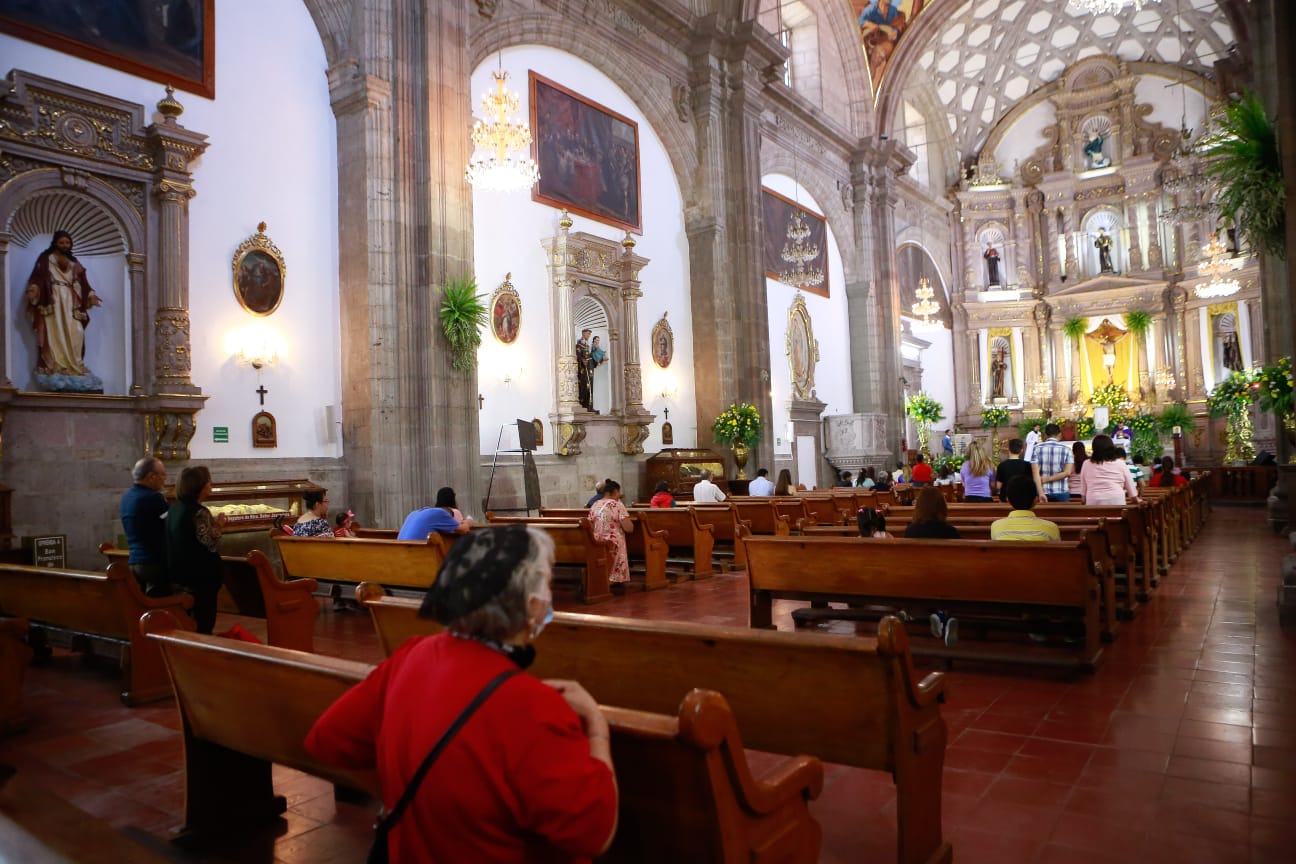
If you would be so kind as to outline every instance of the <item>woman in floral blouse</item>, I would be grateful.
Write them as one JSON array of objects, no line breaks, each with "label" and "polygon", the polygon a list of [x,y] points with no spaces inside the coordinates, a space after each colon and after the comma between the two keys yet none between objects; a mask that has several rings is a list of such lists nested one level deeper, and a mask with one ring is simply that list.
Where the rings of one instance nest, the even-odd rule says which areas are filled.
[{"label": "woman in floral blouse", "polygon": [[175,488],[176,501],[169,509],[166,518],[167,560],[171,580],[193,594],[194,601],[191,613],[196,621],[198,633],[213,633],[217,610],[217,597],[222,581],[219,547],[226,516],[215,516],[202,504],[211,493],[211,474],[205,466],[191,466],[181,472]]},{"label": "woman in floral blouse", "polygon": [[303,537],[335,537],[334,529],[327,518],[329,500],[327,496],[327,490],[321,490],[304,493],[303,498],[304,511],[292,528],[292,536]]},{"label": "woman in floral blouse", "polygon": [[613,557],[609,581],[613,583],[624,583],[629,581],[629,570],[625,535],[634,531],[634,524],[621,501],[621,487],[615,480],[605,479],[603,487],[603,496],[590,509],[589,517],[595,538],[613,547]]}]

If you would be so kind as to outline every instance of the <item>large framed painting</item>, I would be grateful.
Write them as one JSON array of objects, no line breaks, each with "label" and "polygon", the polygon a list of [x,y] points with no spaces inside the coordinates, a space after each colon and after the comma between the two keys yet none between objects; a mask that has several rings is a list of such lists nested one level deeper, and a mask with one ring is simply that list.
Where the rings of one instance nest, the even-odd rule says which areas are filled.
[{"label": "large framed painting", "polygon": [[856,23],[865,55],[874,97],[878,94],[883,75],[905,32],[929,3],[922,0],[852,0],[852,8],[856,16]]},{"label": "large framed painting", "polygon": [[135,0],[0,0],[0,31],[81,58],[209,98],[215,98],[215,0],[168,0],[159,3]]},{"label": "large framed painting", "polygon": [[533,155],[539,167],[541,177],[532,192],[532,199],[636,233],[642,231],[640,162],[637,124],[628,118],[590,100],[532,71],[529,75],[531,121],[533,137]]},{"label": "large framed painting", "polygon": [[825,297],[830,295],[827,254],[827,239],[826,220],[823,216],[788,198],[762,186],[762,209],[764,232],[763,262],[766,277],[783,282],[783,275],[792,265],[783,258],[783,252],[790,242],[788,226],[798,227],[795,221],[800,214],[800,225],[805,227],[809,232],[803,242],[806,246],[818,249],[818,255],[806,263],[807,267],[816,269],[823,274],[823,281],[816,286],[803,285],[791,286]]},{"label": "large framed painting", "polygon": [[803,294],[798,292],[788,312],[787,328],[785,339],[792,385],[795,399],[806,400],[815,398],[815,372],[817,363],[820,359],[818,343],[813,334],[813,327]]},{"label": "large framed painting", "polygon": [[511,282],[511,272],[493,294],[491,305],[491,323],[493,335],[501,343],[511,346],[516,340],[520,329],[521,311],[520,296]]},{"label": "large framed painting", "polygon": [[267,223],[261,222],[258,226],[257,233],[247,239],[238,247],[232,260],[233,286],[236,299],[245,310],[256,316],[268,316],[278,308],[283,299],[286,267],[282,253],[265,233]]}]

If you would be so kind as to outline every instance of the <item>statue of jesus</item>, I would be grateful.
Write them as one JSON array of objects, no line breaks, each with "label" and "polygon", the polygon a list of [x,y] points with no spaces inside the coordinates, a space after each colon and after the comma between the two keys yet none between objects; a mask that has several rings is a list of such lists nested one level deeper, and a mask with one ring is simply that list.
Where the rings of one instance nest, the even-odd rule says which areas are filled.
[{"label": "statue of jesus", "polygon": [[54,232],[50,247],[38,257],[26,286],[25,295],[36,341],[38,357],[35,373],[37,383],[44,389],[79,392],[102,392],[103,382],[84,365],[85,335],[90,308],[101,305],[101,299],[90,287],[84,266],[73,255],[73,239],[67,231]]}]

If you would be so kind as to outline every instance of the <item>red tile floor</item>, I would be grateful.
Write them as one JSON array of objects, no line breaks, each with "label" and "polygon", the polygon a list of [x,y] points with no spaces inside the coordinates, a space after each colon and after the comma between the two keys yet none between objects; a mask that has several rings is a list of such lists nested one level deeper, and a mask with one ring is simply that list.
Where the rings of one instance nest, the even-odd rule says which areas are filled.
[{"label": "red tile floor", "polygon": [[[944,826],[958,862],[1124,862],[1177,864],[1294,861],[1296,834],[1296,629],[1280,630],[1274,605],[1278,568],[1287,543],[1266,531],[1261,510],[1216,508],[1212,520],[1134,621],[1125,623],[1096,675],[1061,679],[1020,671],[951,670],[945,715],[951,731],[944,778]],[[166,703],[133,709],[120,707],[110,668],[69,655],[57,655],[51,664],[30,670],[25,693],[34,728],[0,743],[0,761],[14,764],[28,777],[157,849],[169,850],[164,838],[178,824],[182,801],[182,758],[176,710]],[[362,860],[370,835],[367,809],[334,802],[329,785],[287,769],[278,769],[278,787],[291,803],[286,819],[262,835],[232,837],[227,848],[203,854],[169,852],[178,861],[337,862]],[[823,794],[813,808],[824,829],[824,862],[894,861],[894,796],[888,776],[830,765]],[[584,612],[724,624],[745,624],[745,582],[739,573],[617,599]],[[380,659],[372,629],[363,615],[326,612],[320,617],[317,650],[367,661]],[[779,604],[778,625],[788,629],[790,604]]]}]

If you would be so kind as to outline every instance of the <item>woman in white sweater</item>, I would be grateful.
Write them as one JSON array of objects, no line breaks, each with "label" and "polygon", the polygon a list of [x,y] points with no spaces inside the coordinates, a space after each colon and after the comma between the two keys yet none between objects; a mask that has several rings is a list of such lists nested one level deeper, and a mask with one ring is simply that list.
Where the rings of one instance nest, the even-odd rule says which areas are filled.
[{"label": "woman in white sweater", "polygon": [[1128,500],[1138,501],[1137,488],[1121,454],[1107,434],[1094,437],[1092,446],[1093,452],[1081,470],[1080,490],[1086,505],[1121,506]]}]

